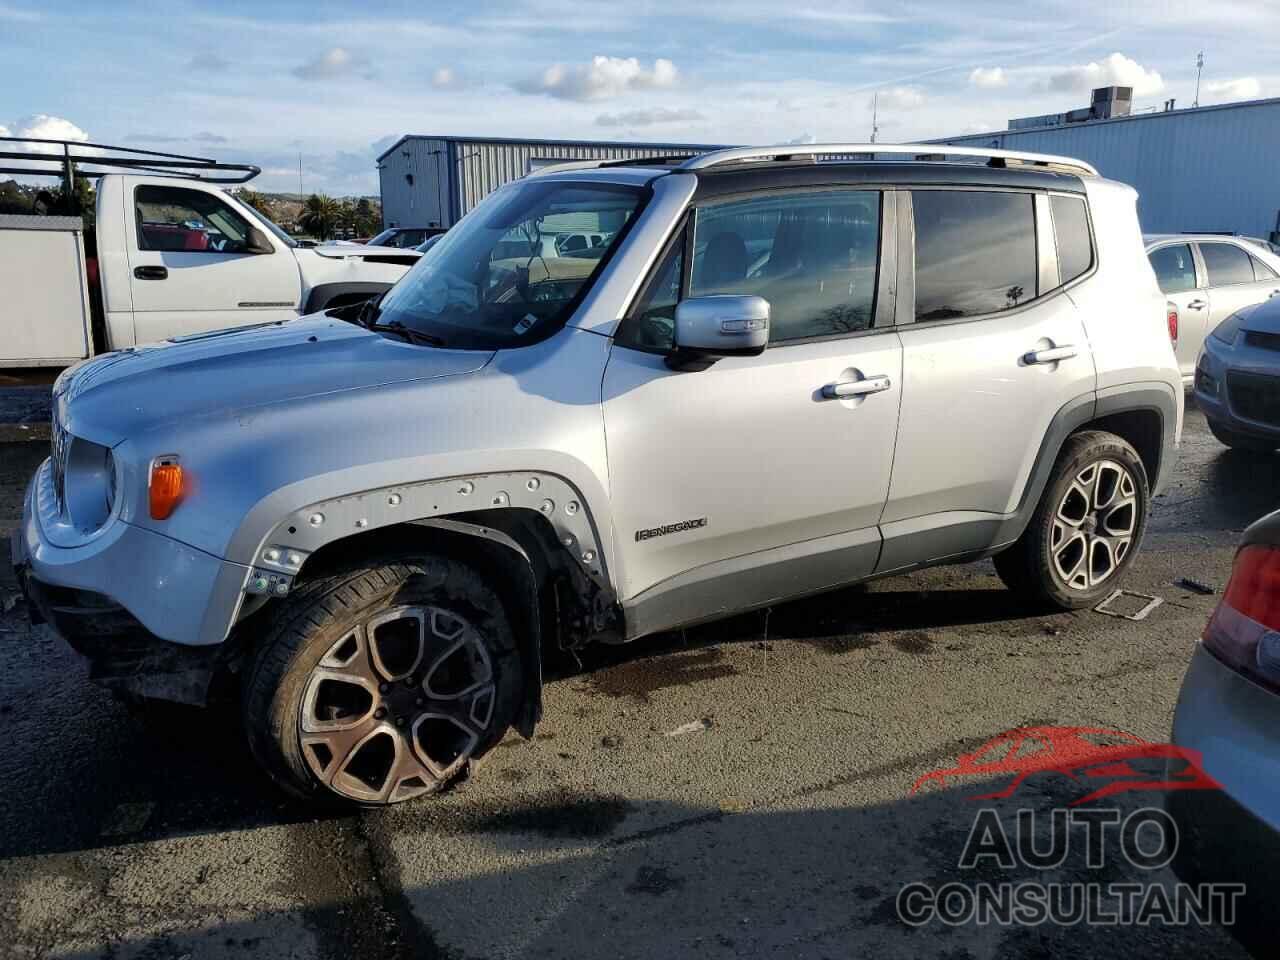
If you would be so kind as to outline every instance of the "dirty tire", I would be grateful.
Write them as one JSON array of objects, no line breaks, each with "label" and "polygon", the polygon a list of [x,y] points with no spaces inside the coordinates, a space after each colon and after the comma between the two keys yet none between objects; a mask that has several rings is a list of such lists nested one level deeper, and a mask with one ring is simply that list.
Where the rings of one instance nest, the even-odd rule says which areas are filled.
[{"label": "dirty tire", "polygon": [[1220,442],[1229,447],[1240,451],[1264,454],[1272,452],[1279,446],[1276,442],[1240,433],[1209,419],[1208,424],[1211,432]]},{"label": "dirty tire", "polygon": [[275,613],[245,675],[242,704],[244,726],[252,755],[284,790],[303,799],[373,806],[387,805],[441,790],[501,739],[519,707],[522,682],[520,656],[510,622],[495,591],[472,568],[445,557],[397,555],[300,583]]},{"label": "dirty tire", "polygon": [[1093,606],[1117,588],[1140,546],[1148,517],[1150,498],[1146,469],[1135,449],[1121,437],[1102,431],[1083,431],[1070,436],[1060,452],[1046,488],[1024,533],[1013,545],[993,558],[998,574],[1009,588],[1036,605],[1068,610]]}]

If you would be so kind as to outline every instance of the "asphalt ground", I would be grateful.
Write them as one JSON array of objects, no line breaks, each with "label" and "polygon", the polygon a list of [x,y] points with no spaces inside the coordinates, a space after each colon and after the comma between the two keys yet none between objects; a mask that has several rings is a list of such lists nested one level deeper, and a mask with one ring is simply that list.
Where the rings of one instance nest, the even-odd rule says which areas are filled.
[{"label": "asphalt ground", "polygon": [[[1085,612],[1047,616],[1025,609],[1000,585],[989,562],[915,573],[591,655],[580,668],[557,667],[546,687],[546,717],[532,742],[510,735],[466,781],[442,796],[388,810],[328,814],[288,802],[255,770],[232,714],[175,709],[139,719],[86,680],[86,668],[62,642],[28,625],[7,567],[0,571],[0,722],[0,957],[146,958],[267,957],[935,957],[939,958],[1144,957],[1234,958],[1245,955],[1217,925],[904,924],[895,904],[905,884],[975,880],[1083,883],[1119,879],[1172,888],[1168,869],[1138,870],[1112,850],[1102,870],[1090,868],[1077,846],[1055,870],[958,866],[985,789],[969,782],[912,794],[916,779],[1020,725],[1095,726],[1166,741],[1178,685],[1196,639],[1217,599],[1174,585],[1187,576],[1222,590],[1240,530],[1280,504],[1280,456],[1260,458],[1224,450],[1191,408],[1176,477],[1153,511],[1146,543],[1124,585],[1165,601],[1142,623]],[[44,444],[0,444],[0,531],[16,524],[24,481],[44,455]],[[997,805],[1006,824],[1022,809],[1063,808],[1070,785],[1037,782]],[[1161,801],[1138,790],[1110,800],[1124,812]]]}]

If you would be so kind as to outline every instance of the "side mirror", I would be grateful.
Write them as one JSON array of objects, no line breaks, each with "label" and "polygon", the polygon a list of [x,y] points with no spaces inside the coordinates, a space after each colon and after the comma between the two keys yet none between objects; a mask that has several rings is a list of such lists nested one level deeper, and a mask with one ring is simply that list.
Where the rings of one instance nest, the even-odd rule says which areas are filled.
[{"label": "side mirror", "polygon": [[674,318],[674,349],[666,358],[667,366],[674,370],[693,371],[705,369],[717,360],[726,357],[759,355],[767,346],[769,335],[770,306],[767,300],[757,296],[713,295],[686,299],[677,305]]},{"label": "side mirror", "polygon": [[247,249],[248,253],[259,254],[270,254],[274,252],[274,248],[263,232],[254,226],[250,225]]}]

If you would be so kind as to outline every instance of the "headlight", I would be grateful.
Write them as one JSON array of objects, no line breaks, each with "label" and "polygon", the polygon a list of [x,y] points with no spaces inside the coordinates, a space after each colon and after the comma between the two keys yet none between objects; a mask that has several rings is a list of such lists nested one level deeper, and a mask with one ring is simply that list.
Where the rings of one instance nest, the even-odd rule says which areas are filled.
[{"label": "headlight", "polygon": [[106,509],[109,516],[114,510],[117,494],[117,471],[112,451],[108,449],[105,456],[106,488]]},{"label": "headlight", "polygon": [[1231,315],[1214,329],[1209,335],[1221,342],[1233,345],[1242,324],[1248,313],[1243,311]]},{"label": "headlight", "polygon": [[69,448],[66,453],[65,480],[65,509],[71,523],[82,533],[91,533],[102,527],[110,517],[114,508],[116,491],[116,468],[110,448],[73,436],[68,438]]}]

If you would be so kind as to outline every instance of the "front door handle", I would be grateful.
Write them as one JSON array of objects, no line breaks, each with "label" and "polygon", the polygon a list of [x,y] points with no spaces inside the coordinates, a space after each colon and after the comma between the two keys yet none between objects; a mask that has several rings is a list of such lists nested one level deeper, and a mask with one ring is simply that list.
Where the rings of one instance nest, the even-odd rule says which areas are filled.
[{"label": "front door handle", "polygon": [[1044,349],[1028,352],[1023,357],[1023,361],[1027,364],[1047,364],[1075,357],[1079,354],[1076,347],[1072,345],[1063,345],[1065,346]]},{"label": "front door handle", "polygon": [[1206,301],[1199,299],[1188,302],[1187,304],[1187,308],[1193,310],[1197,310],[1197,311],[1205,309],[1207,305]]},{"label": "front door handle", "polygon": [[835,382],[823,386],[822,391],[823,398],[836,399],[863,396],[888,390],[891,386],[891,379],[887,376],[881,375],[869,377],[859,380]]},{"label": "front door handle", "polygon": [[142,280],[162,280],[167,278],[168,272],[164,266],[145,265],[136,267],[134,271],[135,278]]}]

